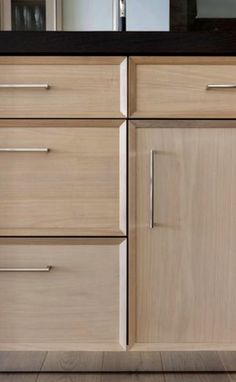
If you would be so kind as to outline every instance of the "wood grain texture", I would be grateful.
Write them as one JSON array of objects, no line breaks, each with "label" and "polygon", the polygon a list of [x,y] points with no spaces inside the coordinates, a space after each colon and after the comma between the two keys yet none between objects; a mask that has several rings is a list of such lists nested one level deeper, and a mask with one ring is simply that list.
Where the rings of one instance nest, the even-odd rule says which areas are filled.
[{"label": "wood grain texture", "polygon": [[[225,374],[180,374],[167,374],[169,375],[161,374],[106,374],[72,374],[40,374],[36,377],[37,382],[109,382],[107,381],[116,382],[162,382],[166,381],[191,382],[214,382],[212,381],[221,382],[226,382],[235,381],[235,376],[232,374],[229,375]],[[0,375],[0,381],[7,382],[19,382],[23,381],[28,382],[35,381],[35,375],[30,375],[24,374],[20,375],[14,374],[9,375]]]},{"label": "wood grain texture", "polygon": [[[92,351],[88,352],[48,352],[44,363],[42,368],[42,372],[86,372],[102,372],[103,368],[103,364],[104,354],[103,352],[95,352]],[[116,351],[117,356],[120,355]]]},{"label": "wood grain texture", "polygon": [[222,362],[218,353],[216,352],[184,352],[178,351],[180,352],[162,352],[161,357],[163,368],[163,372],[202,372],[225,372],[226,370]]},{"label": "wood grain texture", "polygon": [[235,106],[236,98],[236,93],[235,89],[224,89],[206,90],[207,84],[234,84],[234,80],[236,73],[236,59],[232,57],[213,58],[201,57],[172,57],[168,58],[164,57],[132,57],[130,60],[130,84],[131,88],[130,97],[130,116],[134,118],[142,117],[143,118],[236,118]]},{"label": "wood grain texture", "polygon": [[72,246],[69,240],[63,244],[56,240],[45,240],[39,245],[29,244],[24,238],[19,245],[19,240],[7,239],[0,241],[0,267],[43,267],[51,264],[52,268],[51,273],[2,273],[0,280],[0,303],[1,307],[0,324],[0,350],[66,350],[95,350],[99,351],[110,350],[122,350],[124,345],[120,343],[120,300],[125,301],[121,293],[126,293],[124,285],[121,292],[120,286],[122,278],[120,266],[120,258],[126,256],[120,248],[122,242],[101,240],[95,239],[90,241],[74,240]]},{"label": "wood grain texture", "polygon": [[[235,326],[236,315],[235,304],[235,273],[236,265],[234,253],[236,249],[235,230],[236,205],[234,196],[236,192],[236,169],[234,165],[236,158],[236,131],[232,121],[227,125],[225,120],[220,128],[220,121],[213,127],[214,121],[205,122],[205,128],[197,122],[190,122],[191,127],[195,124],[195,128],[186,128],[188,120],[182,128],[170,127],[170,120],[166,129],[164,121],[157,122],[157,128],[149,128],[150,122],[140,121],[137,130],[137,162],[136,172],[137,176],[136,187],[137,194],[136,209],[136,284],[136,312],[137,316],[136,345],[132,350],[235,350],[236,343]],[[152,231],[149,227],[150,211],[150,150],[156,150],[155,165],[155,221],[157,225]]]},{"label": "wood grain texture", "polygon": [[123,352],[118,353],[110,352],[104,352],[103,368],[103,372],[135,372],[163,372],[161,357],[160,353],[156,352]]},{"label": "wood grain texture", "polygon": [[37,382],[38,380],[38,375],[36,374],[1,374],[0,372],[0,382]]},{"label": "wood grain texture", "polygon": [[177,373],[184,372],[204,373],[223,372],[235,372],[235,352],[189,352],[121,352],[91,352],[49,352],[43,361],[41,356],[46,353],[32,352],[1,352],[0,363],[1,368],[0,372],[39,372],[40,370],[45,373],[58,372],[66,373],[87,372],[95,372],[100,373],[107,372],[118,373],[123,372],[141,373],[146,372],[150,373],[155,372]]},{"label": "wood grain texture", "polygon": [[39,374],[37,382],[103,382],[103,378],[101,375],[97,374],[75,374],[71,373],[73,374]]},{"label": "wood grain texture", "polygon": [[191,373],[191,374],[186,373],[184,374],[178,373],[175,374],[169,374],[165,375],[165,382],[230,382],[230,378],[228,374],[226,373],[219,374],[215,373],[200,374],[196,373],[196,374]]},{"label": "wood grain texture", "polygon": [[224,366],[225,370],[229,371],[230,372],[236,372],[236,352],[220,352],[219,355],[222,362]]},{"label": "wood grain texture", "polygon": [[162,372],[162,366],[160,353],[156,352],[147,352],[145,353],[133,352],[59,352],[49,352],[43,365],[42,372],[113,372]]},{"label": "wood grain texture", "polygon": [[94,236],[98,235],[107,236],[126,235],[126,123],[120,125],[120,121],[43,121],[12,121],[0,121],[0,148],[8,147],[19,148],[46,147],[51,150],[47,153],[0,153],[0,236]]},{"label": "wood grain texture", "polygon": [[92,58],[80,57],[64,58],[51,58],[3,57],[0,61],[0,84],[50,84],[49,90],[37,89],[0,89],[0,118],[85,118],[89,117],[94,118],[120,118],[126,116],[126,109],[124,106],[124,101],[127,97],[126,62],[124,57],[116,58],[110,57]]},{"label": "wood grain texture", "polygon": [[8,352],[0,351],[0,373],[5,372],[38,372],[41,368],[46,358],[46,352]]},{"label": "wood grain texture", "polygon": [[160,374],[141,374],[143,375],[137,374],[120,374],[122,375],[115,374],[111,375],[107,374],[107,375],[102,376],[102,382],[128,382],[165,382],[164,375]]},{"label": "wood grain texture", "polygon": [[98,374],[60,374],[40,374],[38,378],[38,382],[165,382],[164,375],[152,374]]},{"label": "wood grain texture", "polygon": [[128,280],[129,294],[129,319],[128,323],[129,327],[129,339],[128,343],[130,348],[135,342],[136,338],[136,271],[135,273],[136,267],[136,127],[129,121],[129,185],[129,193],[128,191],[129,200],[129,255],[128,259],[129,263],[129,276]]}]

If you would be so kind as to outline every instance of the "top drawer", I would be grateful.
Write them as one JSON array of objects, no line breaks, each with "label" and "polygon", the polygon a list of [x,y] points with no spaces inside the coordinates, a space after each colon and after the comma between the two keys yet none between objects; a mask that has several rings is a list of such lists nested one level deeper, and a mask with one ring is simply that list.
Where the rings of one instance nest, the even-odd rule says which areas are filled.
[{"label": "top drawer", "polygon": [[236,118],[236,58],[194,57],[132,57],[130,67],[130,116],[134,118],[138,117],[151,118]]},{"label": "top drawer", "polygon": [[126,90],[126,59],[121,57],[21,57],[0,57],[0,118],[47,118],[51,117],[56,118],[81,118],[93,117],[100,118],[120,118],[126,116],[127,91]]}]

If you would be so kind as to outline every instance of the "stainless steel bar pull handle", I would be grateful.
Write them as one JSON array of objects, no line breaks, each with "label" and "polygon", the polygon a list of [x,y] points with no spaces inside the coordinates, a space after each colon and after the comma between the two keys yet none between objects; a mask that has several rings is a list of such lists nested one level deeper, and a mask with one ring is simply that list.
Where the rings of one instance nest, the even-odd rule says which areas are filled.
[{"label": "stainless steel bar pull handle", "polygon": [[48,266],[44,267],[34,267],[30,268],[12,267],[4,267],[0,268],[0,272],[50,272],[52,270],[52,266]]},{"label": "stainless steel bar pull handle", "polygon": [[48,84],[0,84],[0,89],[43,89],[48,90],[50,89],[50,85]]},{"label": "stainless steel bar pull handle", "polygon": [[157,226],[157,223],[155,221],[155,202],[154,198],[155,186],[155,156],[158,152],[155,150],[151,150],[150,155],[150,228],[152,229]]},{"label": "stainless steel bar pull handle", "polygon": [[236,89],[236,84],[208,84],[206,88],[207,90],[222,89]]},{"label": "stainless steel bar pull handle", "polygon": [[0,153],[13,152],[17,152],[21,153],[27,152],[42,153],[46,153],[50,151],[50,149],[48,148],[12,148],[8,147],[10,148],[0,148]]}]

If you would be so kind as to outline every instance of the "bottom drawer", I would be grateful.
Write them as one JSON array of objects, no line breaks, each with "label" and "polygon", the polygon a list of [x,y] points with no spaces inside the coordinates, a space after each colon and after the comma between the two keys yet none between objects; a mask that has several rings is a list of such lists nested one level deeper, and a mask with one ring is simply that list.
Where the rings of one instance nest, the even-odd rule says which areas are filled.
[{"label": "bottom drawer", "polygon": [[72,350],[121,350],[125,348],[126,334],[126,242],[119,239],[46,239],[0,239],[0,350]]}]

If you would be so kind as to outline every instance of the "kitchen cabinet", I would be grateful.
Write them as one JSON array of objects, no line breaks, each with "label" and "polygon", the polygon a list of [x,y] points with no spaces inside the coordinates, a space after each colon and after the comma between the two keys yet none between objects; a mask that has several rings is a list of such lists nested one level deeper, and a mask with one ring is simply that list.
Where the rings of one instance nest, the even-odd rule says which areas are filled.
[{"label": "kitchen cabinet", "polygon": [[86,57],[0,57],[0,291],[0,350],[79,350],[83,351],[128,350],[154,351],[175,350],[235,350],[236,300],[235,296],[236,248],[236,162],[235,85],[232,79],[236,74],[235,57]]}]

